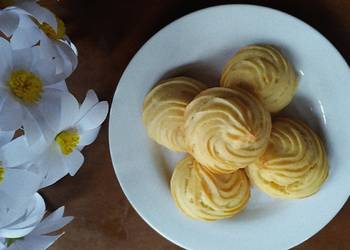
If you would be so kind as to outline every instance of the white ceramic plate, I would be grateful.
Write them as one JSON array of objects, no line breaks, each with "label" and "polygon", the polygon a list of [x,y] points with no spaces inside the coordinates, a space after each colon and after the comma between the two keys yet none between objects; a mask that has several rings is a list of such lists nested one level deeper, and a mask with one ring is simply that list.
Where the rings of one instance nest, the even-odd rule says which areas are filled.
[{"label": "white ceramic plate", "polygon": [[[146,222],[163,236],[186,249],[241,249],[278,250],[290,248],[304,241],[316,233],[334,217],[348,198],[350,193],[349,154],[350,139],[348,110],[350,106],[350,71],[345,61],[335,48],[319,33],[310,26],[295,18],[279,11],[262,7],[246,5],[225,5],[197,11],[177,20],[164,28],[152,37],[138,52],[129,64],[119,83],[114,98],[110,116],[109,132],[110,148],[115,171],[119,181],[129,201]],[[300,82],[296,97],[285,112],[293,116],[301,118],[319,132],[327,144],[330,167],[329,177],[318,193],[310,198],[292,201],[284,201],[273,199],[254,189],[248,207],[241,213],[231,219],[208,223],[191,220],[182,214],[176,207],[169,190],[169,180],[176,161],[183,155],[170,152],[155,144],[147,137],[141,118],[143,101],[145,96],[158,80],[177,75],[191,76],[210,84],[217,83],[224,64],[239,48],[252,43],[270,43],[279,46],[289,57],[300,75]]]}]

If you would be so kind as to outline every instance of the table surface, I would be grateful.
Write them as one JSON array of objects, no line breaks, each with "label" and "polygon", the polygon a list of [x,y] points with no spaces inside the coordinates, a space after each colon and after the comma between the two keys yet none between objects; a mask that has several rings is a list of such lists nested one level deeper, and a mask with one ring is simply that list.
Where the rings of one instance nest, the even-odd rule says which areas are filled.
[{"label": "table surface", "polygon": [[[350,59],[350,0],[297,0],[215,1],[158,0],[138,1],[132,0],[126,1],[60,0],[62,1],[42,0],[41,3],[52,10],[65,21],[68,34],[79,50],[79,64],[77,69],[68,80],[70,90],[82,101],[88,89],[94,89],[102,100],[107,100],[111,103],[118,81],[131,58],[144,43],[156,32],[161,28],[172,21],[190,12],[209,6],[228,3],[247,3],[267,6],[281,10],[297,17],[316,28],[332,42],[349,63]],[[66,214],[75,216],[75,220],[65,228],[66,234],[50,249],[92,249],[96,250],[113,249],[180,249],[148,226],[140,217],[131,206],[122,191],[115,176],[109,152],[108,139],[108,120],[103,126],[99,136],[95,143],[84,149],[85,163],[75,177],[66,177],[54,185],[42,191],[50,210],[66,205]],[[350,249],[350,204],[349,200],[336,217],[321,231],[294,249]]]}]

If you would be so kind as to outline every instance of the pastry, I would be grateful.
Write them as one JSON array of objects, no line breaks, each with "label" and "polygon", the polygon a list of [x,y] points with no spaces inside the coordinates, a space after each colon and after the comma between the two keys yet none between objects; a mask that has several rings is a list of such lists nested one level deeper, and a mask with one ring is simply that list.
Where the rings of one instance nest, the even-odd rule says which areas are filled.
[{"label": "pastry", "polygon": [[294,69],[285,56],[275,47],[268,45],[252,45],[240,49],[227,63],[223,71],[220,82],[221,86],[226,87],[241,87],[256,95],[261,101],[266,109],[270,112],[274,113],[279,111],[290,103],[296,91],[297,85],[297,77]]},{"label": "pastry", "polygon": [[244,90],[240,89],[232,89],[217,87],[202,91],[187,107],[185,113],[185,134],[188,151],[195,159],[215,173],[229,173],[245,167],[256,160],[264,151],[268,143],[271,127],[271,119],[270,115],[263,107],[259,100]]},{"label": "pastry", "polygon": [[186,156],[185,158],[178,162],[171,179],[171,192],[176,204],[182,212],[192,218],[200,220],[211,221],[230,217],[242,210],[246,205],[250,196],[250,187],[248,178],[243,170],[239,170],[233,173],[217,175],[212,173],[201,166],[192,156]]},{"label": "pastry", "polygon": [[265,153],[254,163],[250,165],[247,169],[249,176],[256,186],[271,196],[282,198],[301,198],[309,196],[317,192],[327,177],[328,173],[328,166],[326,154],[323,144],[319,137],[306,125],[298,121],[287,118],[278,118],[273,123],[270,141]]},{"label": "pastry", "polygon": [[148,133],[149,137],[171,150],[178,151],[186,151],[183,129],[184,119],[184,112],[187,105],[196,95],[206,88],[203,84],[196,80],[186,77],[176,77],[163,81],[149,92],[144,101],[143,112],[143,121]]}]

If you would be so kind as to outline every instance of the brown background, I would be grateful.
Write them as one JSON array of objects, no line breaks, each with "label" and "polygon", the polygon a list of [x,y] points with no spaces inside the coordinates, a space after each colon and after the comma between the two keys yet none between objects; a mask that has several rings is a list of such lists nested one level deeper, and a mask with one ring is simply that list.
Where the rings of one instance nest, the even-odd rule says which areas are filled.
[{"label": "brown background", "polygon": [[[206,7],[226,3],[247,3],[264,5],[284,11],[297,17],[310,24],[322,33],[335,45],[349,63],[350,57],[350,0],[300,0],[230,1],[191,1],[187,0],[110,1],[62,0],[58,2],[51,0],[41,0],[42,4],[46,5],[65,21],[68,34],[75,43],[79,52],[79,66],[68,81],[70,90],[81,100],[89,88],[95,89],[101,99],[111,102],[118,81],[123,71],[132,57],[142,45],[156,32],[165,25],[187,13]],[[50,249],[63,249],[67,250],[80,249],[155,249],[180,249],[154,231],[138,216],[126,199],[115,177],[109,153],[108,142],[108,121],[106,121],[96,142],[85,149],[85,164],[75,177],[67,177],[55,185],[46,189],[43,193],[48,203],[49,209],[53,209],[63,205],[66,205],[66,214],[75,216],[75,220],[65,228],[66,234]],[[350,249],[350,202],[348,202],[336,217],[323,229],[318,233],[295,249]]]}]

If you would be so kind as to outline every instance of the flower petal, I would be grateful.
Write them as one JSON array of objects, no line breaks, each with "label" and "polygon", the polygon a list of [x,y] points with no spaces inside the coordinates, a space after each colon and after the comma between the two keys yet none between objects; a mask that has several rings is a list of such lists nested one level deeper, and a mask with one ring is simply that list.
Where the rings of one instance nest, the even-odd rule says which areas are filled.
[{"label": "flower petal", "polygon": [[53,243],[61,237],[64,233],[54,236],[32,235],[30,234],[27,236],[22,240],[18,240],[13,243],[7,250],[45,250],[49,248]]},{"label": "flower petal", "polygon": [[[55,74],[56,74],[54,79],[53,77],[51,83],[55,83],[59,81],[61,81],[65,79],[70,75],[72,71],[70,68],[71,68],[70,64],[71,63],[66,61],[67,59],[61,56],[58,46],[59,44],[63,43],[63,42],[50,39],[46,37],[42,37],[40,41],[40,46],[38,46],[40,51],[40,55],[42,59],[44,59],[48,60],[54,64],[56,69]],[[65,72],[65,71],[64,67],[68,67],[69,72]]]},{"label": "flower petal", "polygon": [[70,154],[68,155],[63,157],[63,160],[64,164],[68,170],[70,175],[73,176],[74,176],[82,165],[84,161],[84,157],[79,150],[75,150]]},{"label": "flower petal", "polygon": [[44,85],[47,85],[58,82],[56,80],[56,67],[53,61],[52,60],[42,59],[41,58],[32,68],[32,72],[37,74],[41,80],[42,80]]},{"label": "flower petal", "polygon": [[50,149],[46,154],[48,155],[36,164],[41,164],[41,168],[47,167],[47,173],[40,187],[43,188],[51,185],[55,183],[62,178],[68,174],[68,170],[65,166],[61,155],[58,148],[54,148],[54,149],[50,148]]},{"label": "flower petal", "polygon": [[93,129],[101,125],[106,118],[106,117],[108,113],[108,103],[107,101],[103,101],[101,102],[100,102],[94,106],[78,121],[77,126],[81,131]]},{"label": "flower petal", "polygon": [[[42,138],[33,145],[29,145],[27,142],[26,136],[20,136],[0,148],[0,157],[2,164],[8,168],[18,167],[28,162],[33,160],[39,156],[47,147],[46,141]],[[20,151],[20,158],[18,156]]]},{"label": "flower petal", "polygon": [[64,42],[56,42],[58,54],[60,55],[61,59],[60,71],[67,77],[76,69],[78,62],[77,56],[69,45]]},{"label": "flower petal", "polygon": [[8,131],[15,130],[21,127],[23,119],[23,108],[19,102],[14,99],[11,95],[7,95],[4,100],[3,104],[0,111],[0,129],[4,131]]},{"label": "flower petal", "polygon": [[13,137],[14,137],[15,132],[14,130],[12,131],[0,131],[0,147],[10,142]]},{"label": "flower petal", "polygon": [[18,27],[13,34],[10,40],[11,45],[13,49],[18,49],[29,48],[33,46],[38,43],[42,34],[38,29],[37,27],[27,27],[29,28]]},{"label": "flower petal", "polygon": [[52,84],[49,86],[47,87],[50,88],[60,90],[66,92],[68,92],[68,90],[66,82],[64,80],[59,82],[58,82],[54,84]]},{"label": "flower petal", "polygon": [[[45,85],[51,85],[56,83],[65,79],[61,74],[57,74],[56,65],[54,58],[58,56],[58,53],[55,47],[55,43],[46,37],[42,37],[41,42],[40,40],[40,45],[32,47],[33,55],[33,62],[32,66],[30,70],[38,74],[43,81]],[[49,70],[46,68],[49,67]]]},{"label": "flower petal", "polygon": [[26,11],[30,14],[37,20],[41,23],[46,23],[50,25],[56,32],[57,30],[57,21],[55,16],[52,12],[36,3],[35,1],[29,2],[30,1],[25,1],[16,5],[18,6],[18,7],[25,10]]},{"label": "flower petal", "polygon": [[33,49],[31,48],[27,48],[23,49],[13,50],[12,54],[13,56],[13,68],[16,69],[31,69],[33,60]]},{"label": "flower petal", "polygon": [[32,197],[31,202],[27,207],[27,210],[23,217],[18,219],[17,221],[8,226],[7,225],[7,229],[10,225],[13,229],[15,227],[18,228],[23,228],[29,226],[27,225],[37,224],[41,221],[45,213],[45,211],[46,207],[45,202],[41,195],[39,193],[35,193]]},{"label": "flower petal", "polygon": [[38,175],[25,170],[20,169],[16,169],[6,168],[4,175],[4,178],[0,186],[0,190],[8,194],[14,194],[16,197],[16,199],[27,199],[33,195],[38,189],[41,181]]},{"label": "flower petal", "polygon": [[4,39],[0,37],[0,77],[0,81],[4,79],[12,68],[12,52],[11,45]]},{"label": "flower petal", "polygon": [[32,145],[38,141],[41,136],[43,136],[43,134],[41,126],[39,125],[40,121],[33,116],[33,112],[31,109],[27,108],[25,108],[23,123],[23,130],[24,128],[26,138],[29,145]]},{"label": "flower petal", "polygon": [[59,128],[61,111],[61,101],[67,94],[64,92],[60,90],[51,88],[45,88],[42,98],[38,106],[38,110],[43,118],[45,119],[45,122],[52,131],[54,137]]},{"label": "flower petal", "polygon": [[[8,10],[18,15],[20,19],[19,22],[19,27],[24,28],[33,27],[37,27],[37,25],[33,20],[29,13],[22,9],[15,7]],[[17,4],[18,2],[20,0],[17,0]]]},{"label": "flower petal", "polygon": [[1,198],[0,209],[0,228],[4,227],[12,223],[22,216],[26,212],[27,206],[27,205],[30,201],[30,199],[23,201],[24,200],[19,200],[14,197],[0,191]]},{"label": "flower petal", "polygon": [[5,240],[5,238],[0,238],[0,250],[2,250],[6,249]]},{"label": "flower petal", "polygon": [[79,104],[75,97],[72,94],[68,93],[64,93],[66,94],[62,95],[61,104],[60,123],[58,132],[60,132],[65,129],[72,127],[77,120],[79,112]]},{"label": "flower petal", "polygon": [[49,38],[45,36],[42,36],[40,40],[40,52],[41,58],[52,59],[53,59],[59,55],[56,44],[56,42]]},{"label": "flower petal", "polygon": [[7,37],[10,37],[14,32],[18,26],[19,24],[19,19],[18,15],[15,14],[7,11],[3,11],[1,12],[0,13],[0,31],[4,33]]},{"label": "flower petal", "polygon": [[64,35],[63,39],[62,39],[64,42],[65,43],[71,48],[76,55],[77,57],[78,55],[78,51],[75,45],[74,44],[67,35]]},{"label": "flower petal", "polygon": [[[32,122],[33,122],[32,126],[33,124],[34,126],[34,120],[39,128],[37,132],[37,134],[33,135],[33,131],[28,130],[27,132],[25,127],[24,127],[27,134],[27,139],[29,144],[31,145],[35,143],[40,137],[42,134],[48,144],[52,144],[51,143],[53,140],[55,135],[55,131],[51,128],[47,122],[47,117],[45,117],[39,107],[37,105],[35,106],[27,107],[28,112],[33,118]],[[32,134],[29,138],[29,133]]]},{"label": "flower petal", "polygon": [[0,187],[0,195],[2,198],[0,205],[0,227],[8,225],[18,219],[23,213],[27,207],[33,196],[38,189],[41,182],[41,178],[37,175],[28,171],[19,169],[6,169],[4,179]]},{"label": "flower petal", "polygon": [[33,197],[33,201],[28,208],[25,214],[15,221],[9,225],[4,228],[0,228],[0,236],[8,238],[17,238],[25,236],[29,234],[39,223],[42,219],[45,213],[45,203],[42,197],[37,193]]},{"label": "flower petal", "polygon": [[32,47],[31,46],[32,54],[32,61],[31,68],[27,70],[29,70],[32,71],[33,67],[33,65],[36,65],[38,61],[42,59],[41,56],[41,51],[40,46],[36,45]]},{"label": "flower petal", "polygon": [[80,120],[92,107],[98,103],[98,98],[94,90],[90,89],[87,93],[85,98],[81,106],[80,105],[79,118]]},{"label": "flower petal", "polygon": [[96,140],[98,134],[101,127],[101,126],[98,127],[90,130],[84,131],[80,134],[79,135],[79,142],[78,146],[81,147],[83,147],[90,144]]},{"label": "flower petal", "polygon": [[42,234],[46,234],[54,232],[62,228],[67,224],[73,220],[72,216],[63,217],[64,211],[64,206],[59,208],[53,212],[41,221],[39,225],[32,231],[32,234],[36,234],[37,235]]}]

